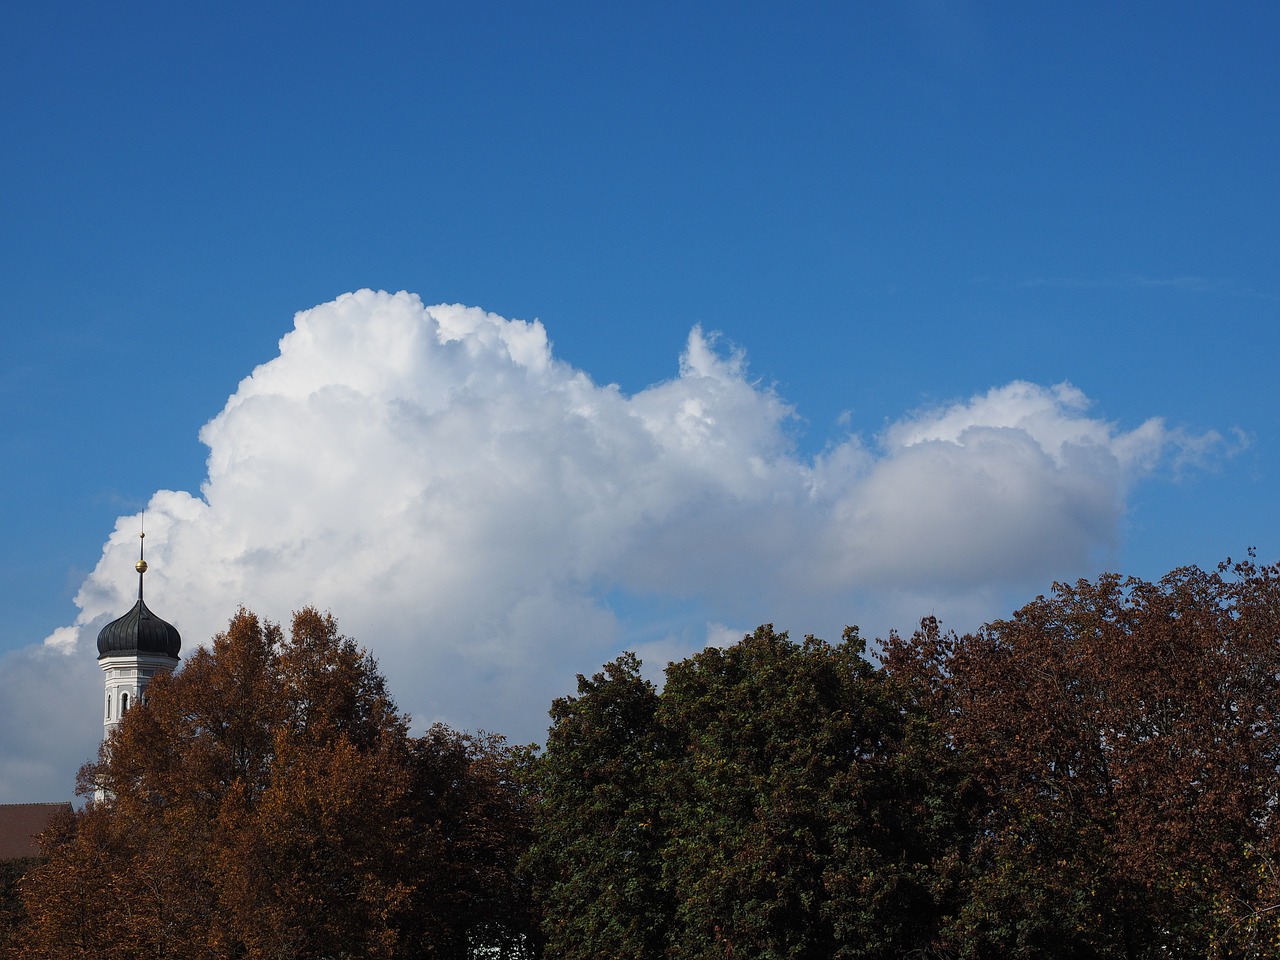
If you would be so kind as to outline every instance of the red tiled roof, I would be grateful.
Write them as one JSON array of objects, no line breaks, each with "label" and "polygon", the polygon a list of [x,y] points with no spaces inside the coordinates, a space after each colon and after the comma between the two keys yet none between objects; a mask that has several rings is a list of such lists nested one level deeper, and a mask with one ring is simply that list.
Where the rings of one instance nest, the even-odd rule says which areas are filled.
[{"label": "red tiled roof", "polygon": [[34,803],[0,804],[0,860],[14,859],[39,856],[41,852],[36,837],[45,830],[54,816],[71,808],[70,802],[55,803]]}]

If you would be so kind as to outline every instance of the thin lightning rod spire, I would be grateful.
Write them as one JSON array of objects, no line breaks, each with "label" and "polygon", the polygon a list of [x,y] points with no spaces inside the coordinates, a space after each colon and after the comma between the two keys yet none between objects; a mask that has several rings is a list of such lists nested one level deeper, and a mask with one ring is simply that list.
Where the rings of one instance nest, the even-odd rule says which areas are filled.
[{"label": "thin lightning rod spire", "polygon": [[143,530],[139,533],[140,541],[140,546],[139,559],[135,565],[135,569],[139,572],[139,587],[138,598],[140,602],[143,600],[143,576],[147,570],[148,566],[144,558],[145,534],[145,512],[142,521]]}]

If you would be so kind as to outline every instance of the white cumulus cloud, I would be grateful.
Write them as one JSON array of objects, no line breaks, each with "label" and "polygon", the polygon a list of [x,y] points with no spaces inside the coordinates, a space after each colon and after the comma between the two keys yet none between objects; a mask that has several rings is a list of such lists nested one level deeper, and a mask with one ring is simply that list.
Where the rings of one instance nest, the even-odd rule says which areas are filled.
[{"label": "white cumulus cloud", "polygon": [[[424,306],[417,296],[362,290],[298,314],[276,357],[253,371],[199,435],[209,449],[207,478],[199,492],[157,491],[146,508],[148,605],[180,628],[187,651],[221,629],[240,604],[278,621],[306,603],[327,609],[377,657],[400,704],[417,718],[540,740],[550,700],[625,647],[675,657],[766,620],[836,639],[844,622],[906,627],[930,611],[959,620],[1000,615],[1010,593],[1077,573],[1116,542],[1130,486],[1158,464],[1207,441],[1169,430],[1156,418],[1128,431],[1090,414],[1088,401],[1076,388],[1016,382],[946,407],[905,416],[875,437],[844,436],[815,458],[800,457],[789,440],[795,414],[784,398],[748,378],[746,360],[695,327],[679,360],[678,376],[630,396],[556,359],[543,326],[456,305]],[[138,516],[121,517],[76,599],[81,614],[39,646],[8,655],[4,667],[38,695],[54,686],[86,707],[46,724],[74,746],[61,752],[42,746],[49,765],[89,757],[98,733],[94,638],[103,623],[127,611],[135,596]],[[13,746],[0,762],[37,783],[36,760]],[[69,657],[89,667],[56,673],[48,663]]]}]

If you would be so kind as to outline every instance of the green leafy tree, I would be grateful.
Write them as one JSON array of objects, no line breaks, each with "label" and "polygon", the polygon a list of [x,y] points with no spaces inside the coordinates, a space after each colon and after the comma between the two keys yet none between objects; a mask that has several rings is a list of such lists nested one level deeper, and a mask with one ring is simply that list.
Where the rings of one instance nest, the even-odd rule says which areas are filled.
[{"label": "green leafy tree", "polygon": [[679,752],[667,763],[672,825],[664,852],[665,879],[676,903],[676,955],[693,957],[830,958],[897,956],[926,943],[937,910],[927,866],[931,854],[911,805],[928,806],[932,781],[903,768],[907,712],[864,656],[864,643],[851,628],[835,646],[808,636],[799,645],[767,625],[725,650],[709,649],[670,668],[659,714]]},{"label": "green leafy tree", "polygon": [[661,695],[639,675],[639,662],[629,653],[589,680],[580,676],[578,696],[556,701],[546,752],[535,765],[541,803],[533,857],[540,877],[549,955],[562,956],[826,958],[898,956],[929,941],[937,920],[937,891],[928,869],[931,850],[913,814],[935,806],[936,776],[903,772],[902,759],[925,755],[924,719],[908,722],[908,711],[867,659],[855,630],[834,646],[810,637],[798,644],[766,625],[727,649],[711,648],[669,667]]},{"label": "green leafy tree", "polygon": [[662,884],[660,845],[664,837],[664,802],[657,768],[664,750],[655,716],[659,698],[653,685],[641,677],[639,660],[628,652],[589,679],[579,674],[577,695],[558,699],[551,706],[552,725],[545,752],[530,772],[539,800],[530,868],[537,881],[548,955],[570,960],[603,957],[636,960],[662,956],[668,939],[672,908]]},{"label": "green leafy tree", "polygon": [[681,750],[666,767],[672,798],[672,826],[664,853],[665,879],[677,898],[675,939],[688,957],[748,956],[765,958],[833,956],[834,939],[823,878],[832,857],[831,823],[824,810],[833,780],[861,758],[876,754],[877,723],[863,723],[864,700],[854,688],[872,669],[853,644],[837,650],[810,638],[800,647],[767,625],[726,650],[710,648],[670,668],[660,714]]}]

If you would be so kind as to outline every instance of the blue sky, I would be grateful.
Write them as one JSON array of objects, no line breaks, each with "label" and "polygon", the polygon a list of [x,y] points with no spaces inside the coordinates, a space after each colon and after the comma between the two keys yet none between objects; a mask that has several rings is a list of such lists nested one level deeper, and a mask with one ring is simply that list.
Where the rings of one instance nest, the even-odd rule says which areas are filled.
[{"label": "blue sky", "polygon": [[[538,696],[560,690],[619,648],[645,644],[676,654],[765,619],[831,636],[843,621],[910,628],[910,617],[955,610],[955,617],[1001,615],[1056,579],[1090,576],[1108,568],[1155,578],[1175,565],[1210,564],[1255,545],[1264,561],[1280,558],[1278,11],[1270,4],[12,4],[0,12],[0,646],[10,676],[23,676],[45,637],[78,622],[84,635],[63,645],[89,661],[77,684],[45,698],[80,697],[93,675],[90,633],[132,587],[127,563],[94,572],[159,489],[201,496],[210,450],[199,438],[258,365],[276,361],[295,314],[362,288],[416,293],[428,305],[461,302],[510,320],[541,321],[554,358],[600,387],[657,410],[687,386],[687,373],[726,384],[717,428],[762,414],[768,396],[791,409],[775,426],[792,447],[777,469],[805,471],[855,437],[874,463],[898,462],[885,450],[894,425],[947,420],[941,413],[1022,380],[1047,390],[1068,381],[1090,404],[1053,407],[1057,419],[1035,437],[1100,435],[1114,474],[1101,493],[1073,501],[1070,491],[1104,474],[1053,474],[1057,518],[1043,530],[993,531],[972,552],[1012,550],[1009,563],[975,562],[992,589],[966,605],[964,578],[947,580],[946,564],[911,585],[910,601],[879,602],[894,586],[850,566],[847,580],[812,602],[823,614],[806,623],[803,603],[757,608],[693,565],[680,585],[653,572],[661,543],[688,550],[695,526],[619,534],[636,550],[625,562],[592,568],[586,546],[562,576],[589,584],[570,597],[548,592],[543,617],[583,608],[609,640],[553,656],[533,640],[519,649],[549,665]],[[384,623],[354,601],[354,623],[337,601],[279,584],[207,592],[225,620],[241,601],[256,600],[276,619],[314,598],[407,678],[412,654],[366,635]],[[15,800],[62,796],[55,773],[16,758],[17,693],[1,694],[0,764]],[[699,560],[740,572],[743,584],[797,557],[763,543]],[[155,609],[182,626],[188,645],[207,637],[206,619],[182,621],[194,580],[156,581]],[[759,504],[797,495],[784,479],[770,493],[699,490],[756,505],[733,515],[764,536],[770,516]],[[849,551],[921,552],[920,531],[847,542]],[[1126,438],[1159,417],[1163,433],[1134,461]],[[530,725],[442,708],[441,717],[461,724]],[[1076,545],[1024,561],[1017,551],[1058,536]],[[409,678],[394,691],[419,717],[433,716]],[[954,490],[937,532],[961,556],[946,518],[969,509]],[[370,470],[407,462],[392,446],[366,452]],[[441,459],[470,463],[465,437],[432,451]],[[298,504],[310,501],[306,471],[273,478],[299,485]],[[399,301],[399,334],[426,320]],[[91,751],[94,731],[67,750],[76,763]],[[881,481],[928,499],[929,483]],[[909,569],[914,553],[884,561],[884,570]],[[532,532],[529,564],[549,549]]]}]

